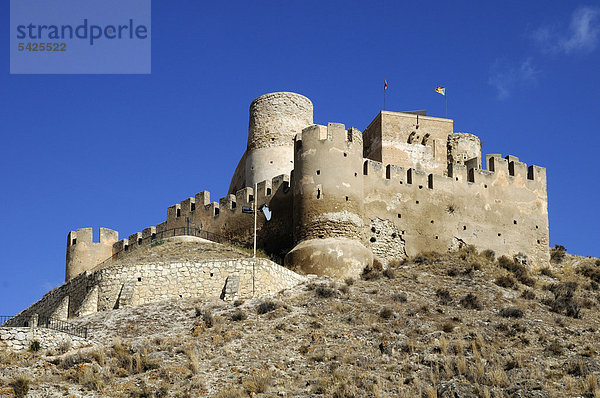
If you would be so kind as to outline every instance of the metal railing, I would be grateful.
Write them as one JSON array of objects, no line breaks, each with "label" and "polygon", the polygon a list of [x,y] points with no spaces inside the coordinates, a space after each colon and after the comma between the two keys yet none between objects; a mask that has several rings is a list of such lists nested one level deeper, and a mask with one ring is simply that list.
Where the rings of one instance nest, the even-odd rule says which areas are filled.
[{"label": "metal railing", "polygon": [[[49,317],[38,317],[37,322],[37,327],[51,329],[87,339],[88,333],[88,328],[74,325],[67,322]],[[35,317],[16,317],[2,315],[0,318],[0,327],[30,327],[35,321]]]},{"label": "metal railing", "polygon": [[130,241],[128,245],[125,249],[121,250],[97,265],[94,269],[101,268],[113,261],[122,258],[131,251],[134,251],[136,246],[150,245],[155,242],[159,242],[162,239],[179,236],[193,236],[219,243],[234,243],[234,242],[222,236],[203,230],[193,227],[179,227],[171,229],[157,232],[143,238],[138,239],[138,241]]},{"label": "metal railing", "polygon": [[51,318],[43,317],[38,318],[38,327],[42,327],[45,328],[60,331],[72,335],[80,337],[87,339],[88,335],[88,330],[86,327],[82,327],[71,324],[67,322]]},{"label": "metal railing", "polygon": [[9,320],[13,318],[13,316],[0,315],[0,327],[6,327],[9,325],[5,325]]}]

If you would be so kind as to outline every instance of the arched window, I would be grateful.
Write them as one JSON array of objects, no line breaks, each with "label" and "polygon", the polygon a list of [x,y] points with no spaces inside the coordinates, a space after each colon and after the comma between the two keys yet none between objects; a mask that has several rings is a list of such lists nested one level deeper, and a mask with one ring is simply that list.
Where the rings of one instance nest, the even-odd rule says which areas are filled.
[{"label": "arched window", "polygon": [[408,144],[412,144],[416,141],[418,140],[418,135],[417,137],[416,132],[413,131],[409,136],[407,142]]}]

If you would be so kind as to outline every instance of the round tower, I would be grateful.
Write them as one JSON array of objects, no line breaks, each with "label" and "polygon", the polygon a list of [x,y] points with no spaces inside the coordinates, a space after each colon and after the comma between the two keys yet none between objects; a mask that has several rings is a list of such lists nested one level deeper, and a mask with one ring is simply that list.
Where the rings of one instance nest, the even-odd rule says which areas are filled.
[{"label": "round tower", "polygon": [[449,135],[448,140],[448,164],[463,164],[470,159],[477,158],[479,168],[481,168],[481,143],[478,137],[472,134],[459,132]]},{"label": "round tower", "polygon": [[295,247],[285,257],[285,264],[309,274],[326,275],[339,279],[358,276],[366,266],[372,264],[372,254],[363,244],[363,196],[362,153],[363,149],[361,132],[355,129],[346,130],[343,124],[329,123],[327,127],[315,125],[306,128],[296,138],[294,152],[294,179],[293,218]]},{"label": "round tower", "polygon": [[252,186],[260,181],[269,180],[281,174],[289,174],[293,168],[294,154],[294,137],[302,131],[302,129],[313,124],[313,104],[309,99],[299,94],[288,92],[277,92],[263,95],[255,99],[250,106],[249,129],[245,165],[245,186]]},{"label": "round tower", "polygon": [[66,272],[65,281],[69,281],[84,271],[92,269],[105,260],[112,256],[113,252],[113,244],[118,241],[118,232],[107,228],[100,228],[99,233],[99,242],[93,242],[93,232],[92,228],[83,228],[76,231],[70,231],[68,235],[66,257]]}]

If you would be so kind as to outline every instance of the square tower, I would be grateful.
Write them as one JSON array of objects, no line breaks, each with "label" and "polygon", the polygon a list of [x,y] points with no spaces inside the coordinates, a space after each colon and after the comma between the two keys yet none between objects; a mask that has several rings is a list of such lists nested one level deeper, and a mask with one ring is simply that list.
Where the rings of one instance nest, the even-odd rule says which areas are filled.
[{"label": "square tower", "polygon": [[419,171],[441,175],[447,174],[447,152],[448,138],[453,132],[453,120],[426,116],[426,111],[406,112],[399,112],[381,111],[363,133],[364,148],[363,157],[380,162],[385,166],[389,164],[403,167],[407,169],[413,168]]}]

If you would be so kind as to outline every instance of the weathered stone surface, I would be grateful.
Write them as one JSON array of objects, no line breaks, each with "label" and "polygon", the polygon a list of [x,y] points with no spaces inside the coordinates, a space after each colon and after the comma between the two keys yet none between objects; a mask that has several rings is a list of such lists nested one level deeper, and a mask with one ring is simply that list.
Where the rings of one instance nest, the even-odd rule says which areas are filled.
[{"label": "weathered stone surface", "polygon": [[91,273],[86,272],[47,294],[39,301],[15,317],[16,320],[28,320],[34,314],[64,320],[84,314],[155,302],[170,298],[196,297],[215,298],[221,297],[225,289],[225,297],[229,300],[273,294],[302,282],[304,277],[269,260],[261,258],[210,259],[195,261],[154,262],[151,257],[125,263],[114,264]]},{"label": "weathered stone surface", "polygon": [[54,351],[66,348],[77,348],[94,344],[93,342],[77,336],[73,336],[56,330],[41,328],[24,328],[0,327],[0,350],[23,351],[29,350],[32,341],[38,341],[40,344],[40,349]]}]

